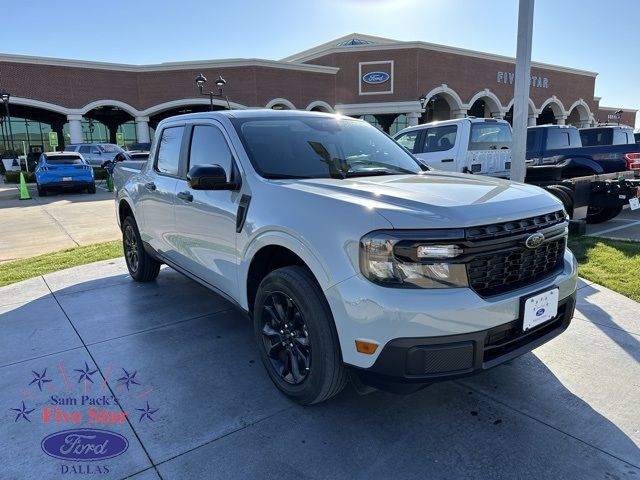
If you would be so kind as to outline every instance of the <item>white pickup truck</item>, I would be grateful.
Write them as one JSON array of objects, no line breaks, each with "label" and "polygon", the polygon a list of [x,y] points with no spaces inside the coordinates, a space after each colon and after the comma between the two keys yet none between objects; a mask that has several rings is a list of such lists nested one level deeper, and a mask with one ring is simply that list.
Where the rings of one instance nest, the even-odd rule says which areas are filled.
[{"label": "white pickup truck", "polygon": [[275,111],[266,109],[199,113],[167,118],[159,123],[147,164],[116,179],[116,201],[127,266],[134,281],[154,281],[163,262],[230,300],[253,321],[255,339],[263,364],[277,388],[292,399],[303,404],[317,403],[339,393],[349,378],[356,383],[396,391],[414,390],[435,381],[454,378],[488,369],[533,349],[567,329],[575,307],[577,269],[574,255],[566,248],[567,220],[560,201],[542,189],[495,178],[431,171],[379,130],[361,120],[313,112]]},{"label": "white pickup truck", "polygon": [[395,135],[394,139],[427,165],[438,170],[486,175],[503,178],[510,178],[512,133],[509,123],[504,120],[481,118],[464,118],[423,124],[402,130]]}]

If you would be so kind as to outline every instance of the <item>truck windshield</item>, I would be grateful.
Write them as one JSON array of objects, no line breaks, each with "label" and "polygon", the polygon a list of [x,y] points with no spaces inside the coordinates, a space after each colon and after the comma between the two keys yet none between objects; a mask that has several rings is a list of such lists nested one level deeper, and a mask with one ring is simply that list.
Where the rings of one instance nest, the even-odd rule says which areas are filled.
[{"label": "truck windshield", "polygon": [[262,117],[231,119],[256,171],[265,178],[342,178],[379,175],[415,174],[422,171],[417,161],[401,147],[383,133],[365,122],[348,118],[316,116],[300,117],[288,117],[266,118]]},{"label": "truck windshield", "polygon": [[485,122],[473,122],[471,126],[471,131],[469,143],[469,150],[485,150],[510,149],[512,145],[512,132],[510,126],[505,123],[487,121]]}]

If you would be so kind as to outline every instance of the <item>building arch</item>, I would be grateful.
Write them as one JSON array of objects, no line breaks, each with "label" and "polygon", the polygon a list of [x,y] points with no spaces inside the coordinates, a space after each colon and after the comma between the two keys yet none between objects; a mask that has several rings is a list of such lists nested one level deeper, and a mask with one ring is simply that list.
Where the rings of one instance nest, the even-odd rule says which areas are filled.
[{"label": "building arch", "polygon": [[[208,106],[210,105],[210,99],[204,96],[203,97],[179,99],[166,102],[150,107],[138,113],[139,116],[145,116],[149,117],[168,110],[195,105]],[[214,98],[213,101],[214,106],[222,107],[220,109],[227,109],[227,100],[219,98]],[[235,102],[229,102],[232,109],[246,109],[246,106]]]},{"label": "building arch", "polygon": [[288,100],[283,98],[277,98],[270,100],[265,106],[265,108],[270,109],[272,109],[276,107],[281,107],[277,109],[286,109],[295,110],[296,108],[294,104]]},{"label": "building arch", "polygon": [[460,110],[464,108],[464,105],[459,95],[453,89],[449,88],[446,84],[442,84],[428,92],[425,96],[426,102],[428,103],[432,97],[437,96],[444,99],[448,103],[450,110]]},{"label": "building arch", "polygon": [[553,96],[546,99],[542,104],[538,110],[538,114],[536,122],[538,125],[551,124],[564,124],[567,117],[567,113],[561,101],[555,96]]},{"label": "building arch", "polygon": [[319,100],[311,102],[308,106],[307,106],[305,110],[310,111],[319,111],[329,113],[333,113],[334,111],[332,107],[326,102]]},{"label": "building arch", "polygon": [[579,127],[584,127],[589,125],[591,121],[593,116],[591,111],[587,103],[583,99],[579,99],[570,106],[568,110],[567,124],[572,125]]},{"label": "building arch", "polygon": [[10,105],[18,105],[42,109],[57,113],[64,115],[76,112],[74,110],[55,104],[33,99],[20,97],[11,96],[10,101]]},{"label": "building arch", "polygon": [[133,117],[139,115],[139,111],[130,105],[124,102],[116,100],[109,100],[105,99],[103,100],[97,100],[85,105],[85,106],[80,109],[80,114],[85,115],[92,110],[102,107],[116,107],[122,110],[128,114]]},{"label": "building arch", "polygon": [[483,91],[478,92],[471,98],[466,106],[465,106],[468,111],[469,115],[473,115],[472,111],[477,110],[482,111],[482,115],[476,115],[474,116],[487,117],[502,117],[506,111],[502,106],[500,99],[492,92],[488,89],[484,89]]}]

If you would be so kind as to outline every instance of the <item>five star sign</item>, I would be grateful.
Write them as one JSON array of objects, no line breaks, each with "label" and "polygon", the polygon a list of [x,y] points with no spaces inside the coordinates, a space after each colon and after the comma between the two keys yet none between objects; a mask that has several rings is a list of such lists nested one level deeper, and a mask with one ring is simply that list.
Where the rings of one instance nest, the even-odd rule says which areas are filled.
[{"label": "five star sign", "polygon": [[129,373],[126,369],[122,368],[124,375],[123,377],[117,379],[117,382],[118,381],[125,385],[127,389],[128,392],[131,384],[137,385],[141,385],[135,379],[136,373],[137,375],[137,370],[132,372],[133,373]]},{"label": "five star sign", "polygon": [[16,423],[19,419],[24,418],[26,421],[31,422],[28,417],[28,415],[32,413],[35,409],[33,409],[27,410],[26,406],[25,405],[23,400],[22,403],[21,408],[12,408],[10,409],[18,413],[14,421]]},{"label": "five star sign", "polygon": [[31,385],[35,383],[38,387],[41,392],[42,390],[42,385],[43,383],[47,383],[52,381],[51,379],[47,379],[46,376],[47,369],[45,368],[43,372],[40,374],[35,371],[31,371],[34,375],[34,379],[28,384]]},{"label": "five star sign", "polygon": [[155,414],[159,409],[160,408],[152,409],[150,408],[148,401],[146,403],[146,407],[144,408],[137,408],[136,410],[142,412],[141,417],[140,415],[139,422],[140,422],[145,418],[147,418],[152,421],[154,421],[154,420],[151,415]]},{"label": "five star sign", "polygon": [[97,369],[93,370],[90,370],[88,366],[87,362],[85,362],[85,368],[83,369],[75,369],[73,370],[81,374],[79,376],[78,383],[79,383],[84,380],[93,383],[93,379],[92,381],[91,376],[97,372]]}]

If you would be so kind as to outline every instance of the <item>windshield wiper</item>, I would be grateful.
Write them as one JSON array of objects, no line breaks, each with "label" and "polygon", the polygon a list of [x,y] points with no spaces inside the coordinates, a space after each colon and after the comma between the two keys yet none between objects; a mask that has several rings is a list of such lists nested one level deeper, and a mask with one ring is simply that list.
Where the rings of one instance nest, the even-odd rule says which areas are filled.
[{"label": "windshield wiper", "polygon": [[373,170],[351,171],[346,173],[346,178],[358,177],[371,176],[394,175],[415,174],[417,173],[402,169],[398,171],[394,170],[386,169],[377,169]]}]

